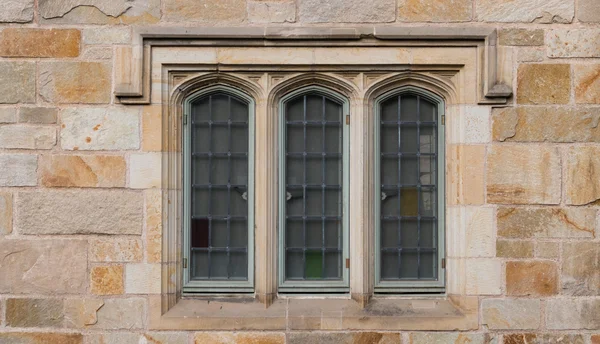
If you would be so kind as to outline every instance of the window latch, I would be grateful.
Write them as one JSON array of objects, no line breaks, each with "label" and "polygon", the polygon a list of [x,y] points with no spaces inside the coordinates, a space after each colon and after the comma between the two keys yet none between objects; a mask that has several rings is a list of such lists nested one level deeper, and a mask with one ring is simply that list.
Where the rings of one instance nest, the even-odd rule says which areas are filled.
[{"label": "window latch", "polygon": [[346,125],[349,125],[350,123],[350,116],[348,115],[346,115]]},{"label": "window latch", "polygon": [[187,258],[184,258],[183,261],[183,267],[184,269],[187,268]]},{"label": "window latch", "polygon": [[350,259],[348,258],[347,257],[345,262],[346,264],[346,268],[349,269],[350,267]]}]

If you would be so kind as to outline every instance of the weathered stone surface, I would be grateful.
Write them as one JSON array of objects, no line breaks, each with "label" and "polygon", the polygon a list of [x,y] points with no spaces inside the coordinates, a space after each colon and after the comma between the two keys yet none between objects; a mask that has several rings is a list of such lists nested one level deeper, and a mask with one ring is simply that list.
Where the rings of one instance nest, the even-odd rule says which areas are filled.
[{"label": "weathered stone surface", "polygon": [[[150,24],[157,23],[160,19],[161,15],[160,10],[160,0],[129,0],[105,1],[101,2],[97,1],[89,0],[65,2],[64,0],[43,0],[44,10],[40,19],[42,23],[53,24],[108,24],[112,25],[125,24]],[[120,10],[120,6],[129,8],[125,9],[121,14],[115,15],[103,12],[107,6],[112,7],[113,10]],[[53,3],[59,1],[64,4],[59,11],[52,7]],[[84,1],[90,3],[90,5],[83,5]]]},{"label": "weathered stone surface", "polygon": [[6,320],[7,326],[14,327],[62,327],[64,315],[63,312],[64,303],[62,299],[27,299],[17,298],[6,300]]},{"label": "weathered stone surface", "polygon": [[98,310],[104,305],[104,301],[100,299],[73,298],[75,299],[65,299],[65,306],[64,310],[65,314],[65,327],[72,328],[82,328],[87,326],[96,324],[98,320],[97,315]]},{"label": "weathered stone surface", "polygon": [[6,235],[12,233],[12,225],[13,207],[12,194],[7,192],[0,192],[0,235]]},{"label": "weathered stone surface", "polygon": [[127,264],[125,271],[125,292],[128,294],[161,294],[161,264]]},{"label": "weathered stone surface", "polygon": [[596,242],[568,242],[563,244],[563,248],[561,276],[562,292],[563,294],[579,296],[584,295],[600,295],[600,244]]},{"label": "weathered stone surface", "polygon": [[453,145],[449,147],[449,157],[446,162],[449,179],[448,185],[447,197],[449,204],[474,205],[485,204],[485,191],[484,184],[486,147],[483,145]]},{"label": "weathered stone surface", "polygon": [[570,65],[566,64],[523,64],[518,67],[517,86],[517,102],[520,104],[566,104],[570,101],[571,80]]},{"label": "weathered stone surface", "polygon": [[158,263],[162,261],[162,195],[160,190],[147,190],[145,194],[146,224],[146,258],[149,263]]},{"label": "weathered stone surface", "polygon": [[566,238],[570,237],[581,238],[590,238],[594,237],[596,210],[589,208],[529,208],[499,207],[497,214],[498,237],[519,238]]},{"label": "weathered stone surface", "polygon": [[571,147],[567,149],[566,158],[566,171],[565,186],[566,204],[581,205],[593,202],[600,199],[600,148],[596,147],[586,146],[584,147]]},{"label": "weathered stone surface", "polygon": [[20,107],[18,119],[20,123],[26,123],[49,124],[55,124],[57,120],[58,111],[56,108],[42,107]]},{"label": "weathered stone surface", "polygon": [[2,75],[2,81],[0,84],[0,103],[6,103],[10,104],[19,103],[33,103],[36,99],[35,93],[36,87],[35,83],[36,77],[36,68],[34,62],[14,62],[0,61],[0,75]]},{"label": "weathered stone surface", "polygon": [[59,62],[44,62],[39,64],[40,74],[40,85],[39,94],[46,101],[52,103],[81,103],[88,104],[109,103],[111,98],[111,91],[112,87],[111,76],[111,68],[110,64],[102,62],[89,62],[61,61]]},{"label": "weathered stone surface", "polygon": [[556,242],[537,242],[535,250],[535,256],[539,258],[549,258],[554,259],[559,257],[560,251],[560,243]]},{"label": "weathered stone surface", "polygon": [[600,31],[596,29],[557,29],[546,32],[546,36],[547,56],[557,58],[588,57],[600,57]]},{"label": "weathered stone surface", "polygon": [[511,240],[497,240],[496,247],[496,253],[497,257],[510,258],[529,258],[533,257],[534,253],[534,247],[533,242],[529,241]]},{"label": "weathered stone surface", "polygon": [[0,148],[13,149],[52,149],[56,144],[56,131],[55,127],[49,126],[9,125],[11,126],[0,126]]},{"label": "weathered stone surface", "polygon": [[502,266],[500,260],[487,258],[479,258],[475,259],[468,259],[466,265],[466,283],[465,289],[468,295],[497,295],[501,294],[502,276]]},{"label": "weathered stone surface", "polygon": [[108,265],[106,266],[98,266],[92,267],[90,275],[91,287],[91,293],[97,295],[119,295],[124,293],[124,269],[122,265]]},{"label": "weathered stone surface", "polygon": [[516,50],[516,58],[518,63],[525,62],[540,62],[544,60],[546,56],[545,49],[541,48],[533,47],[523,47]]},{"label": "weathered stone surface", "polygon": [[579,21],[593,23],[600,23],[600,2],[593,0],[577,0],[577,18]]},{"label": "weathered stone surface", "polygon": [[0,56],[9,57],[51,57],[55,58],[74,57],[79,56],[80,48],[81,32],[76,29],[41,29],[19,28],[6,28],[0,31]]},{"label": "weathered stone surface", "polygon": [[4,333],[0,333],[0,343],[21,344],[52,344],[56,343],[65,344],[83,344],[83,335],[78,333],[77,334],[65,333],[50,333],[46,332],[42,333],[34,333],[30,332],[26,333],[20,332],[8,332]]},{"label": "weathered stone surface", "polygon": [[162,167],[161,153],[145,153],[143,154],[134,154],[130,155],[129,166],[129,187],[137,189],[160,188],[162,181],[161,177]]},{"label": "weathered stone surface", "polygon": [[[388,333],[366,332],[359,333],[311,332],[292,332],[286,334],[287,340],[282,341],[281,343],[293,344],[360,344],[364,343],[383,344],[400,343],[401,341],[400,335],[396,333]],[[272,343],[280,343],[276,341]]]},{"label": "weathered stone surface", "polygon": [[487,325],[491,330],[510,329],[535,329],[539,328],[541,319],[540,300],[536,299],[484,299],[482,302],[482,316],[483,320],[482,324]]},{"label": "weathered stone surface", "polygon": [[487,202],[492,203],[521,204],[559,204],[561,196],[561,175],[560,156],[558,150],[552,147],[531,145],[525,146],[505,146],[495,145],[488,151],[487,164]]},{"label": "weathered stone surface", "polygon": [[494,140],[499,141],[532,142],[600,142],[600,108],[564,107],[520,107],[518,108],[504,108],[494,112],[492,119],[492,130]]},{"label": "weathered stone surface", "polygon": [[0,22],[15,22],[20,23],[31,22],[34,17],[34,0],[12,0],[10,1],[4,1],[3,4],[2,11],[0,11]]},{"label": "weathered stone surface", "polygon": [[141,342],[145,339],[147,343],[158,344],[188,344],[188,336],[186,332],[181,333],[171,332],[150,332],[142,335]]},{"label": "weathered stone surface", "polygon": [[257,1],[248,1],[248,21],[256,23],[283,23],[288,22],[290,23],[295,22],[296,16],[296,6],[295,1],[264,1],[261,0]]},{"label": "weathered stone surface", "polygon": [[119,332],[117,333],[97,333],[90,336],[89,335],[87,344],[130,344],[128,343],[137,344],[188,344],[189,342],[187,333],[183,332],[152,332],[143,334]]},{"label": "weathered stone surface", "polygon": [[87,242],[79,240],[0,240],[0,293],[21,294],[27,293],[44,294],[86,293],[87,283]]},{"label": "weathered stone surface", "polygon": [[540,46],[544,44],[544,30],[540,29],[517,29],[512,28],[508,29],[503,29],[498,32],[499,45],[514,46]]},{"label": "weathered stone surface", "polygon": [[145,319],[143,315],[145,311],[145,299],[141,298],[128,298],[126,299],[104,299],[104,305],[97,311],[97,323],[89,326],[90,328],[113,329],[125,329],[130,330],[139,329],[144,327]]},{"label": "weathered stone surface", "polygon": [[40,15],[47,18],[61,17],[76,7],[83,6],[94,6],[105,14],[116,17],[125,12],[131,5],[129,1],[125,0],[39,0],[39,7]]},{"label": "weathered stone surface", "polygon": [[286,343],[286,338],[284,333],[256,332],[199,332],[194,335],[194,344],[218,344],[241,343],[250,343],[273,344],[282,344]]},{"label": "weathered stone surface", "polygon": [[594,64],[590,65],[574,65],[574,75],[575,99],[577,103],[584,104],[600,104],[600,64]]},{"label": "weathered stone surface", "polygon": [[126,167],[124,156],[92,155],[41,155],[39,162],[39,167],[41,171],[41,184],[48,187],[125,187]]},{"label": "weathered stone surface", "polygon": [[246,0],[225,0],[221,1],[201,0],[163,0],[164,10],[164,14],[163,18],[168,21],[182,22],[180,21],[195,22],[242,23],[247,17]]},{"label": "weathered stone surface", "polygon": [[447,127],[448,136],[447,139],[449,143],[473,144],[478,143],[486,143],[490,142],[490,108],[486,106],[461,106],[449,116]]},{"label": "weathered stone surface", "polygon": [[584,329],[595,330],[600,329],[600,299],[584,299],[580,298],[576,299],[553,298],[546,301],[546,327],[551,330],[575,330]]},{"label": "weathered stone surface", "polygon": [[142,229],[143,199],[140,193],[129,191],[99,191],[42,191],[20,192],[16,204],[18,211],[15,221],[15,225],[20,234],[58,234],[62,235],[75,234],[140,234]]},{"label": "weathered stone surface", "polygon": [[447,212],[449,221],[449,225],[456,229],[456,235],[464,239],[464,244],[459,247],[449,247],[448,254],[453,257],[494,257],[496,245],[494,224],[495,222],[495,209],[490,207],[458,207],[455,206],[447,208]]},{"label": "weathered stone surface", "polygon": [[158,105],[151,105],[149,106],[144,106],[142,113],[142,151],[161,151],[162,147],[162,106]]},{"label": "weathered stone surface", "polygon": [[508,334],[504,335],[503,342],[505,344],[584,344],[585,342],[583,335],[579,334],[549,334],[521,333],[516,334]]},{"label": "weathered stone surface", "polygon": [[487,344],[488,342],[485,335],[481,333],[456,333],[432,332],[428,333],[424,332],[417,332],[413,333],[410,333],[410,344],[482,344]]},{"label": "weathered stone surface", "polygon": [[109,108],[69,108],[62,111],[61,116],[61,145],[64,150],[119,150],[138,149],[140,145],[140,133],[139,126],[140,118],[138,109],[130,107],[113,107]]},{"label": "weathered stone surface", "polygon": [[574,0],[476,0],[477,19],[480,21],[495,22],[525,22],[548,23],[568,23],[572,22],[574,15]]},{"label": "weathered stone surface", "polygon": [[442,0],[400,0],[398,4],[398,20],[406,22],[453,22],[470,21],[472,18],[472,0],[456,0],[452,1]]},{"label": "weathered stone surface", "polygon": [[0,108],[0,122],[1,124],[10,123],[15,123],[17,118],[16,117],[17,109],[15,108]]},{"label": "weathered stone surface", "polygon": [[123,44],[130,43],[131,39],[131,29],[128,27],[123,28],[121,27],[110,27],[99,30],[97,28],[83,29],[83,43],[88,44],[102,44],[106,45],[115,44]]},{"label": "weathered stone surface", "polygon": [[298,4],[299,18],[301,22],[310,23],[372,23],[391,22],[395,20],[396,5],[396,1],[392,0],[375,0],[368,2],[352,0],[353,1],[341,0],[332,0],[325,2],[318,0],[299,0]]},{"label": "weathered stone surface", "polygon": [[558,284],[558,273],[556,263],[551,261],[515,261],[506,263],[506,291],[508,295],[515,296],[549,296],[557,294]]},{"label": "weathered stone surface", "polygon": [[139,262],[143,258],[142,247],[142,243],[140,239],[132,239],[123,237],[125,238],[109,239],[94,239],[90,241],[88,256],[89,262]]},{"label": "weathered stone surface", "polygon": [[598,335],[592,335],[591,338],[591,343],[594,344],[600,344],[600,334]]},{"label": "weathered stone surface", "polygon": [[81,58],[85,60],[103,60],[112,59],[113,53],[113,47],[97,46],[87,46],[83,52]]},{"label": "weathered stone surface", "polygon": [[37,185],[37,177],[36,173],[37,167],[37,155],[21,154],[14,154],[8,155],[3,153],[0,157],[0,186],[33,186]]}]

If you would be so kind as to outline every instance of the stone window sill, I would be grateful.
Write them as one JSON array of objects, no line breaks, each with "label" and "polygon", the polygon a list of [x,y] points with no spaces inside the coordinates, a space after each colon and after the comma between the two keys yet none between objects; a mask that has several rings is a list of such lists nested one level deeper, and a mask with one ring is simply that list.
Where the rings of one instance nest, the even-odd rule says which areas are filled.
[{"label": "stone window sill", "polygon": [[373,298],[365,309],[361,309],[357,302],[347,299],[321,299],[296,297],[276,300],[269,308],[251,298],[237,299],[224,298],[220,299],[183,299],[162,315],[160,298],[152,299],[150,303],[151,311],[150,328],[156,330],[336,330],[469,330],[478,328],[477,300],[462,301],[460,307],[447,298],[434,299],[428,298]]}]

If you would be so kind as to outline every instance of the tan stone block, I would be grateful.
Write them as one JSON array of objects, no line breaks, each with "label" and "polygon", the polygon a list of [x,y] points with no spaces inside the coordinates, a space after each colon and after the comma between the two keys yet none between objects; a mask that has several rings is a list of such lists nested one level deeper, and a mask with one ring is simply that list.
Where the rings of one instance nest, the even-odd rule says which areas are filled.
[{"label": "tan stone block", "polygon": [[570,65],[566,64],[523,64],[518,67],[517,86],[517,102],[520,104],[566,104],[570,101],[571,85],[571,78]]},{"label": "tan stone block", "polygon": [[7,235],[12,233],[12,225],[13,209],[13,205],[12,194],[7,192],[0,192],[0,235]]},{"label": "tan stone block", "polygon": [[367,2],[356,0],[329,0],[326,6],[323,6],[323,2],[319,0],[303,0],[298,2],[299,21],[307,23],[376,23],[391,22],[395,20],[396,5],[396,1],[392,0],[375,0]]},{"label": "tan stone block", "polygon": [[592,344],[600,344],[600,334],[598,335],[593,335],[591,336],[591,340]]},{"label": "tan stone block", "polygon": [[144,339],[150,344],[189,344],[188,337],[188,332],[149,332],[142,335],[142,340]]},{"label": "tan stone block", "polygon": [[574,75],[575,99],[576,103],[589,104],[600,104],[600,64],[594,64],[590,65],[574,65]]},{"label": "tan stone block", "polygon": [[139,262],[143,259],[142,244],[141,239],[133,239],[122,237],[123,238],[111,239],[92,239],[90,242],[88,254],[88,259],[92,262]]},{"label": "tan stone block", "polygon": [[3,257],[3,262],[0,266],[0,293],[11,294],[71,294],[86,293],[88,276],[87,267],[87,242],[80,240],[0,240],[0,257]]},{"label": "tan stone block", "polygon": [[482,302],[482,316],[483,320],[482,324],[487,325],[491,330],[508,329],[536,329],[540,327],[541,318],[540,299],[484,299]]},{"label": "tan stone block", "polygon": [[52,103],[79,103],[88,104],[109,103],[111,99],[112,82],[111,69],[110,64],[102,62],[89,62],[61,61],[59,62],[43,62],[39,64],[40,76],[40,86],[39,93],[43,100]]},{"label": "tan stone block", "polygon": [[137,0],[133,1],[121,0],[41,0],[39,5],[40,7],[40,22],[46,24],[100,24],[104,25],[135,24],[150,24],[157,23],[160,19],[160,0]]},{"label": "tan stone block", "polygon": [[144,106],[142,113],[142,150],[150,152],[161,151],[162,149],[162,106],[158,105],[151,105],[149,106]]},{"label": "tan stone block", "polygon": [[56,108],[40,107],[21,107],[19,111],[18,121],[21,123],[26,123],[49,124],[55,124],[57,120],[58,111]]},{"label": "tan stone block", "polygon": [[1,12],[0,10],[0,23],[13,22],[20,23],[31,22],[34,17],[34,7],[35,5],[34,0],[14,0],[16,1],[3,2],[3,7]]},{"label": "tan stone block", "polygon": [[96,44],[97,45],[123,44],[127,44],[131,42],[131,29],[128,27],[107,27],[100,30],[96,29],[98,28],[83,29],[83,43],[90,45]]},{"label": "tan stone block", "polygon": [[145,214],[146,218],[146,253],[147,261],[151,263],[158,263],[162,261],[162,195],[160,190],[148,190],[145,194],[145,204],[146,210]]},{"label": "tan stone block", "polygon": [[[577,0],[577,19],[582,22],[596,23],[600,23],[600,2],[593,0]],[[600,344],[600,338],[599,341]]]},{"label": "tan stone block", "polygon": [[589,208],[524,208],[502,207],[498,209],[497,218],[498,236],[510,238],[566,238],[570,237],[583,238],[590,238],[594,237],[596,210]]},{"label": "tan stone block", "polygon": [[91,287],[91,293],[97,295],[119,295],[124,293],[124,282],[123,273],[124,269],[122,265],[108,265],[106,266],[98,266],[92,267],[90,275]]},{"label": "tan stone block", "polygon": [[593,57],[600,57],[600,31],[594,28],[595,29],[557,29],[551,30],[546,33],[546,38],[547,56],[553,58]]},{"label": "tan stone block", "polygon": [[487,202],[492,203],[521,204],[559,204],[561,196],[561,166],[559,153],[556,148],[530,145],[524,146],[509,146],[493,145],[487,154]]},{"label": "tan stone block", "polygon": [[129,188],[139,189],[160,188],[162,183],[162,153],[144,153],[142,154],[131,154],[129,164]]},{"label": "tan stone block", "polygon": [[41,184],[47,187],[125,187],[126,163],[124,157],[120,156],[96,155],[41,155],[39,162],[39,167],[41,171]]},{"label": "tan stone block", "polygon": [[37,186],[37,155],[29,154],[0,154],[0,186]]},{"label": "tan stone block", "polygon": [[477,19],[480,21],[493,22],[521,22],[528,23],[532,22],[541,23],[568,23],[572,22],[574,15],[574,0],[476,0]]},{"label": "tan stone block", "polygon": [[64,316],[63,311],[64,303],[62,299],[34,299],[12,298],[6,300],[6,324],[10,327],[62,327]]},{"label": "tan stone block", "polygon": [[[314,58],[313,63],[318,64],[338,64],[342,63],[353,64],[382,64],[405,63],[409,63],[411,56],[411,52],[404,48],[385,48],[381,47],[376,50],[372,48],[341,48],[330,47],[326,48],[315,48],[313,54]],[[281,57],[285,56],[282,51]]]},{"label": "tan stone block", "polygon": [[286,49],[269,47],[265,48],[244,48],[227,47],[218,49],[217,56],[218,62],[232,64],[240,63],[251,64],[310,64],[314,63],[314,49],[310,48],[306,48]]},{"label": "tan stone block", "polygon": [[545,49],[539,48],[535,48],[523,47],[516,50],[516,58],[518,63],[525,62],[540,62],[545,60],[546,54]]},{"label": "tan stone block", "polygon": [[51,234],[63,235],[80,234],[137,235],[141,234],[142,226],[143,198],[140,193],[132,191],[108,190],[84,190],[64,191],[29,191],[19,192],[15,204],[18,211],[15,220],[15,227],[20,234],[46,235]]},{"label": "tan stone block", "polygon": [[582,205],[590,203],[600,199],[600,148],[589,146],[581,147],[577,146],[575,147],[569,147],[566,152],[566,170],[565,187],[566,203],[574,205]]},{"label": "tan stone block", "polygon": [[242,23],[247,17],[246,0],[224,0],[220,1],[200,0],[165,0],[163,3],[163,19],[167,21],[182,22],[182,21],[189,22],[221,23]]},{"label": "tan stone block", "polygon": [[11,149],[52,149],[56,144],[57,136],[55,127],[47,126],[34,126],[15,124],[16,125],[0,126],[0,148]]},{"label": "tan stone block", "polygon": [[485,204],[485,198],[484,180],[485,172],[485,145],[451,145],[448,149],[448,153],[449,157],[446,161],[447,165],[448,184],[447,199],[449,204],[474,205]]},{"label": "tan stone block", "polygon": [[466,285],[465,290],[468,295],[497,295],[501,294],[502,274],[502,265],[500,260],[487,258],[479,258],[475,259],[466,259]]},{"label": "tan stone block", "polygon": [[86,46],[83,51],[81,55],[81,59],[86,60],[103,60],[112,59],[113,55],[113,48],[109,46],[110,47],[100,46]]},{"label": "tan stone block", "polygon": [[0,343],[21,344],[53,344],[57,343],[64,344],[83,344],[83,335],[79,333],[74,334],[68,333],[59,333],[37,332],[7,332],[3,333],[0,333]]},{"label": "tan stone block", "polygon": [[547,261],[515,261],[506,263],[506,290],[508,295],[515,296],[549,296],[557,294],[558,276],[557,266],[555,262]]},{"label": "tan stone block", "polygon": [[494,226],[495,218],[495,212],[494,208],[488,207],[458,207],[454,206],[447,209],[447,217],[448,225],[455,229],[454,236],[462,239],[460,245],[449,245],[448,250],[448,256],[453,257],[495,257],[496,242]]},{"label": "tan stone block", "polygon": [[397,344],[401,343],[401,338],[399,333],[360,332],[351,333],[319,332],[292,332],[287,337],[286,343],[291,344],[334,344],[332,343],[347,344]]},{"label": "tan stone block", "polygon": [[104,305],[104,301],[100,299],[86,299],[79,297],[74,299],[66,299],[64,309],[65,327],[70,328],[82,328],[87,326],[96,324],[98,320],[97,315],[98,310]]},{"label": "tan stone block", "polygon": [[472,0],[459,0],[455,1],[439,0],[430,1],[426,0],[400,0],[398,6],[398,20],[405,22],[455,22],[470,21],[472,18]]},{"label": "tan stone block", "polygon": [[161,264],[127,264],[125,271],[125,292],[128,294],[161,294]]},{"label": "tan stone block", "polygon": [[284,22],[293,23],[296,19],[296,5],[295,1],[261,1],[248,1],[248,21],[255,23],[286,23]]},{"label": "tan stone block", "polygon": [[500,240],[498,240],[496,244],[496,253],[497,257],[508,258],[532,258],[534,254],[534,247],[533,242],[529,241]]},{"label": "tan stone block", "polygon": [[579,296],[589,295],[600,296],[600,244],[596,242],[565,242],[563,246],[561,277],[562,291],[563,294]]},{"label": "tan stone block", "polygon": [[544,29],[534,29],[532,30],[528,29],[512,28],[507,29],[503,29],[498,32],[498,39],[500,45],[514,46],[540,46],[544,44]]},{"label": "tan stone block", "polygon": [[286,343],[286,338],[284,333],[256,332],[199,332],[194,335],[194,344],[219,344],[240,343],[249,344],[253,343],[270,344],[282,344]]},{"label": "tan stone block", "polygon": [[546,327],[551,330],[596,330],[600,329],[600,299],[566,298],[551,298],[546,301]]},{"label": "tan stone block", "polygon": [[414,332],[409,334],[410,344],[446,344],[450,343],[455,344],[486,344],[487,342],[485,333],[468,333],[446,332],[448,333],[440,332]]},{"label": "tan stone block", "polygon": [[0,124],[11,123],[15,123],[17,120],[17,115],[16,117],[17,109],[15,108],[0,108]]},{"label": "tan stone block", "polygon": [[145,320],[146,299],[142,298],[129,298],[125,299],[105,299],[104,304],[97,312],[97,323],[89,326],[87,328],[102,329],[126,329],[130,331],[132,330],[144,328]]},{"label": "tan stone block", "polygon": [[516,334],[506,334],[503,339],[505,344],[584,344],[585,342],[583,335],[579,334],[566,334],[562,333],[558,334],[551,334],[521,333]]},{"label": "tan stone block", "polygon": [[490,108],[485,106],[461,106],[456,108],[455,112],[448,115],[447,128],[448,135],[447,142],[452,143],[472,144],[481,143],[487,143],[491,141],[490,126]]},{"label": "tan stone block", "polygon": [[75,57],[79,56],[80,50],[81,32],[76,29],[45,29],[23,28],[6,28],[0,31],[0,56],[9,57],[49,57],[56,58]]},{"label": "tan stone block", "polygon": [[539,258],[543,258],[554,259],[558,258],[560,253],[560,244],[557,242],[537,242],[535,250],[535,256]]},{"label": "tan stone block", "polygon": [[34,62],[25,62],[21,61],[17,62],[7,61],[0,61],[0,75],[2,75],[2,81],[0,84],[0,104],[31,103],[36,102],[36,97],[35,93],[36,87],[36,66]]}]

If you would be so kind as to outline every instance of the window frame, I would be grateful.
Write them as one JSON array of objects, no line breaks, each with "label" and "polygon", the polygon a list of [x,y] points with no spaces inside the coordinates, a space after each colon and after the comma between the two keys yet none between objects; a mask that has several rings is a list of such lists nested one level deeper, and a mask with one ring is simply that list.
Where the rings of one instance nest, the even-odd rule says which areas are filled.
[{"label": "window frame", "polygon": [[[254,241],[255,212],[254,208],[255,200],[255,103],[253,98],[242,91],[235,88],[223,85],[215,85],[200,90],[189,95],[184,101],[182,146],[183,156],[183,235],[183,248],[182,257],[186,263],[183,267],[183,293],[250,293],[254,292]],[[248,245],[247,252],[248,268],[247,281],[233,281],[229,280],[213,281],[191,281],[191,262],[190,258],[191,246],[191,130],[191,108],[193,101],[213,93],[221,93],[238,98],[246,102],[248,107],[248,193],[247,197],[248,209]]]}]

